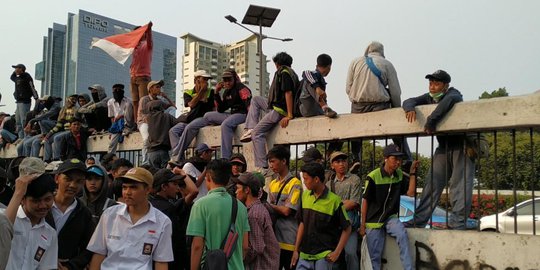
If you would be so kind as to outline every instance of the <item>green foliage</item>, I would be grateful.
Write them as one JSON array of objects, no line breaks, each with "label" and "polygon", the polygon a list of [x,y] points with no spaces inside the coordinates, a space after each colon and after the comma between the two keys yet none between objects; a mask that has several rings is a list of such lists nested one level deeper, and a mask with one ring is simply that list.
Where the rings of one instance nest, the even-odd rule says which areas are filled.
[{"label": "green foliage", "polygon": [[480,99],[486,99],[500,97],[504,97],[509,96],[509,95],[505,87],[503,87],[496,90],[495,90],[490,93],[486,91],[483,92],[479,98]]},{"label": "green foliage", "polygon": [[[495,137],[493,133],[485,135],[490,145],[490,156],[486,159],[480,159],[477,163],[477,176],[482,188],[497,189],[508,189],[527,190],[538,189],[540,186],[540,168],[539,164],[540,158],[540,151],[537,150],[540,143],[540,134],[536,131],[532,133],[532,141],[531,138],[531,131],[516,131],[514,141],[512,132],[496,132],[497,152],[495,155]],[[515,160],[514,157],[514,144],[515,146]]]}]

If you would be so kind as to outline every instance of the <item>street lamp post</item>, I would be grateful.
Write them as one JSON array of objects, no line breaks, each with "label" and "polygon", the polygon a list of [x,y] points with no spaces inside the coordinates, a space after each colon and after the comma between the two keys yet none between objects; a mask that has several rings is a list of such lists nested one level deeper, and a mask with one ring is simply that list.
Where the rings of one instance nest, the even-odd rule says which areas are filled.
[{"label": "street lamp post", "polygon": [[[266,63],[263,58],[262,45],[262,40],[268,38],[268,39],[279,40],[285,42],[292,41],[292,38],[283,38],[269,37],[262,34],[262,26],[271,27],[276,18],[280,11],[279,9],[272,8],[253,5],[250,5],[243,19],[242,23],[238,23],[237,19],[231,15],[224,16],[230,22],[240,26],[253,34],[257,36],[257,47],[259,58],[259,95],[263,96],[264,92],[264,78],[263,74],[265,69],[263,70]],[[259,26],[259,33],[257,33],[242,24],[254,25]]]}]

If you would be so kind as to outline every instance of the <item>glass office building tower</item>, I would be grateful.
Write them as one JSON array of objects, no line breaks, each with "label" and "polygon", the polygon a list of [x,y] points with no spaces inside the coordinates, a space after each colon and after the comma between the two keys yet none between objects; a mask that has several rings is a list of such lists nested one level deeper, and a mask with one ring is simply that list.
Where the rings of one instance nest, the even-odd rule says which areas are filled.
[{"label": "glass office building tower", "polygon": [[[106,89],[108,97],[112,97],[111,90],[113,84],[121,83],[126,86],[126,96],[130,95],[129,87],[130,79],[129,69],[131,62],[131,58],[122,66],[100,48],[90,48],[93,38],[102,38],[131,31],[136,25],[123,22],[86,11],[80,9],[78,14],[68,13],[67,25],[55,24],[48,29],[48,33],[43,40],[43,60],[36,65],[36,79],[42,81],[41,95],[51,95],[64,98],[75,93],[90,93],[87,89],[90,85],[101,84]],[[176,77],[177,41],[175,37],[152,31],[154,43],[152,61],[152,80],[164,79],[165,84],[162,90],[174,101],[176,94]]]}]

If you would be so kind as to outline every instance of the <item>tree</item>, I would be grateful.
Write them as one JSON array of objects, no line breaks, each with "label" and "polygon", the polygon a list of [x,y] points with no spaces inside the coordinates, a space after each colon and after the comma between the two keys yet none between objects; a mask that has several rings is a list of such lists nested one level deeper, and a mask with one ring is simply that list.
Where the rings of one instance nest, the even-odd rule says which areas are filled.
[{"label": "tree", "polygon": [[505,87],[502,87],[489,93],[486,91],[483,92],[479,98],[480,99],[486,99],[500,97],[505,97],[509,96],[509,95]]}]

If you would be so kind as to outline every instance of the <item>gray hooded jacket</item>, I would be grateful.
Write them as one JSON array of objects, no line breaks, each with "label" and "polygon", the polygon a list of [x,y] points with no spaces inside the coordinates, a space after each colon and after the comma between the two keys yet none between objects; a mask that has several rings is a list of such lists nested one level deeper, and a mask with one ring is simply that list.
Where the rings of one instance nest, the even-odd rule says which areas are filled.
[{"label": "gray hooded jacket", "polygon": [[90,201],[89,191],[86,187],[86,183],[83,187],[83,195],[81,199],[82,203],[89,209],[92,215],[95,224],[97,224],[102,213],[106,209],[111,206],[117,204],[114,200],[107,197],[109,186],[109,178],[107,172],[103,166],[99,165],[93,165],[87,168],[97,167],[104,173],[102,186],[99,192],[97,197]]},{"label": "gray hooded jacket", "polygon": [[[351,102],[372,103],[381,103],[390,102],[393,107],[401,107],[401,91],[396,71],[391,62],[385,59],[384,52],[384,48],[382,44],[374,41],[367,48],[363,56],[353,60],[349,68],[346,83],[346,91]],[[365,60],[366,55],[371,57],[375,65],[381,72],[382,81],[387,85],[382,85],[377,77],[370,69]],[[388,85],[388,91],[386,88]]]}]

